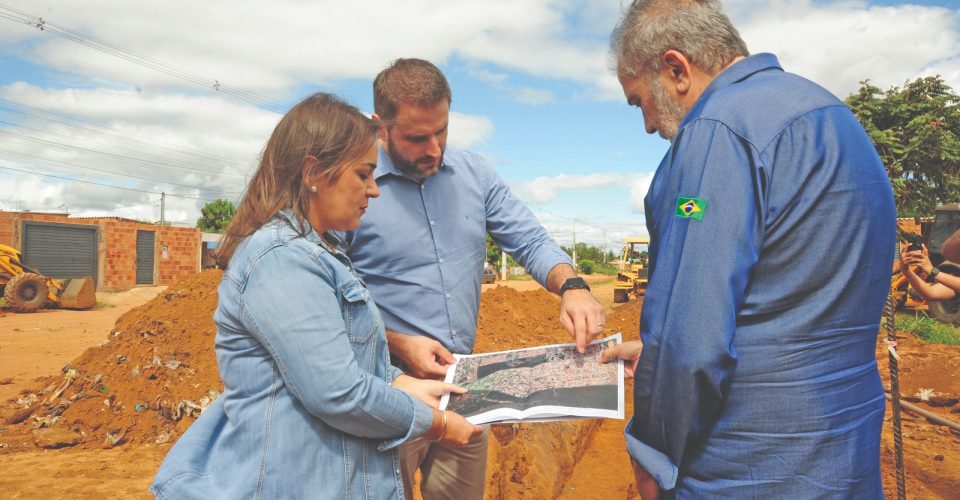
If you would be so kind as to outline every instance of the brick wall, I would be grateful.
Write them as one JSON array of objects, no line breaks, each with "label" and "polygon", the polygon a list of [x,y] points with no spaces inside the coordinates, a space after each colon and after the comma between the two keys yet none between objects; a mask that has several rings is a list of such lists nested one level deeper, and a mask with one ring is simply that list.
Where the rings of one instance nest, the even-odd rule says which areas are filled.
[{"label": "brick wall", "polygon": [[[97,289],[105,291],[130,289],[136,285],[136,269],[137,263],[136,246],[137,230],[154,231],[154,285],[170,285],[185,276],[197,273],[200,269],[201,235],[199,229],[162,226],[158,226],[121,218],[69,218],[64,215],[0,211],[0,243],[22,250],[20,228],[23,221],[33,221],[83,225],[94,225],[98,227]],[[163,251],[165,246],[167,251],[165,257]]]}]

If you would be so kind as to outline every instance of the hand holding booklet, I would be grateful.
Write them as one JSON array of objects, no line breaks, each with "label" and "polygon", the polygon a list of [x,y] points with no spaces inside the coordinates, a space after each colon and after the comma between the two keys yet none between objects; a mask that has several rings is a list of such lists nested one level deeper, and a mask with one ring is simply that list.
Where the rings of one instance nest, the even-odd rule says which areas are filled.
[{"label": "hand holding booklet", "polygon": [[585,418],[624,418],[624,370],[622,360],[606,363],[599,363],[600,353],[608,347],[621,343],[621,333],[617,333],[589,344],[584,354],[580,354],[573,343],[553,345],[473,355],[455,355],[457,361],[448,369],[445,382],[456,384],[469,390],[463,395],[451,394],[443,395],[439,409],[455,411],[474,424],[565,420]]}]

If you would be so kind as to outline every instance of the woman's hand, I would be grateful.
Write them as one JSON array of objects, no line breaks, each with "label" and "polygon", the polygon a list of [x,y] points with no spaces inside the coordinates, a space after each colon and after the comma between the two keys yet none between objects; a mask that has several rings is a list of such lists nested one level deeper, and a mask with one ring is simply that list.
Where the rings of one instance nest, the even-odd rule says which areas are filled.
[{"label": "woman's hand", "polygon": [[904,252],[901,253],[900,262],[901,270],[905,272],[909,270],[913,267],[917,267],[921,269],[926,273],[929,274],[934,266],[932,264],[929,258],[927,247],[925,245],[921,245],[922,249]]},{"label": "woman's hand", "polygon": [[420,379],[409,376],[405,374],[402,374],[393,381],[392,385],[396,388],[421,401],[431,408],[437,409],[442,396],[449,392],[457,394],[463,394],[467,392],[467,389],[454,384],[450,384],[435,380]]},{"label": "woman's hand", "polygon": [[453,448],[459,448],[468,444],[472,438],[482,433],[483,429],[481,426],[475,425],[469,422],[462,416],[451,411],[435,411],[434,420],[434,424],[425,437],[446,447]]}]

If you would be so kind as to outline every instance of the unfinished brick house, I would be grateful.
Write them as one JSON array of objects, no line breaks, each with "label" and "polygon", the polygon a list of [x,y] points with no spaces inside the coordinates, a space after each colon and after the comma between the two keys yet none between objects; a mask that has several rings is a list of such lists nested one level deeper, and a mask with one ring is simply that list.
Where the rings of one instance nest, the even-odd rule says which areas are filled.
[{"label": "unfinished brick house", "polygon": [[97,290],[108,291],[128,289],[138,285],[162,285],[171,284],[184,276],[197,273],[201,267],[201,231],[196,228],[162,226],[116,217],[71,217],[62,213],[18,212],[0,211],[0,243],[21,250],[24,263],[53,278],[93,276]]}]

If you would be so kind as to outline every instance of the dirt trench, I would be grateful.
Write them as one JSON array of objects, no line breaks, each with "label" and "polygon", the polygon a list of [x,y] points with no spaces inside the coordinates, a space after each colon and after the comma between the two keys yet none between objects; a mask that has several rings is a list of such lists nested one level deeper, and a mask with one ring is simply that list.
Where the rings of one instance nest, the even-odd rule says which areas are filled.
[{"label": "dirt trench", "polygon": [[[115,498],[146,497],[145,489],[166,451],[221,389],[214,356],[212,318],[220,272],[208,271],[177,283],[149,302],[122,315],[101,345],[89,349],[58,372],[23,385],[14,398],[0,405],[0,491],[10,492],[10,498]],[[493,426],[488,467],[488,499],[546,498],[579,499],[637,498],[622,435],[623,420],[583,420],[558,423],[509,424]],[[558,321],[559,299],[542,290],[520,292],[498,285],[482,293],[477,353],[570,341]],[[911,498],[953,498],[960,489],[960,435],[905,412],[904,437],[907,489]],[[927,344],[907,334],[900,334],[898,349],[901,356],[903,394],[917,404],[955,421],[960,420],[960,347]],[[607,331],[621,331],[626,339],[636,339],[640,304],[634,301],[609,311]],[[888,497],[895,497],[892,431],[888,421],[884,428],[882,450],[885,491]],[[878,341],[877,353],[882,373],[887,374],[886,345]],[[632,387],[627,386],[626,415],[632,414]]]}]

